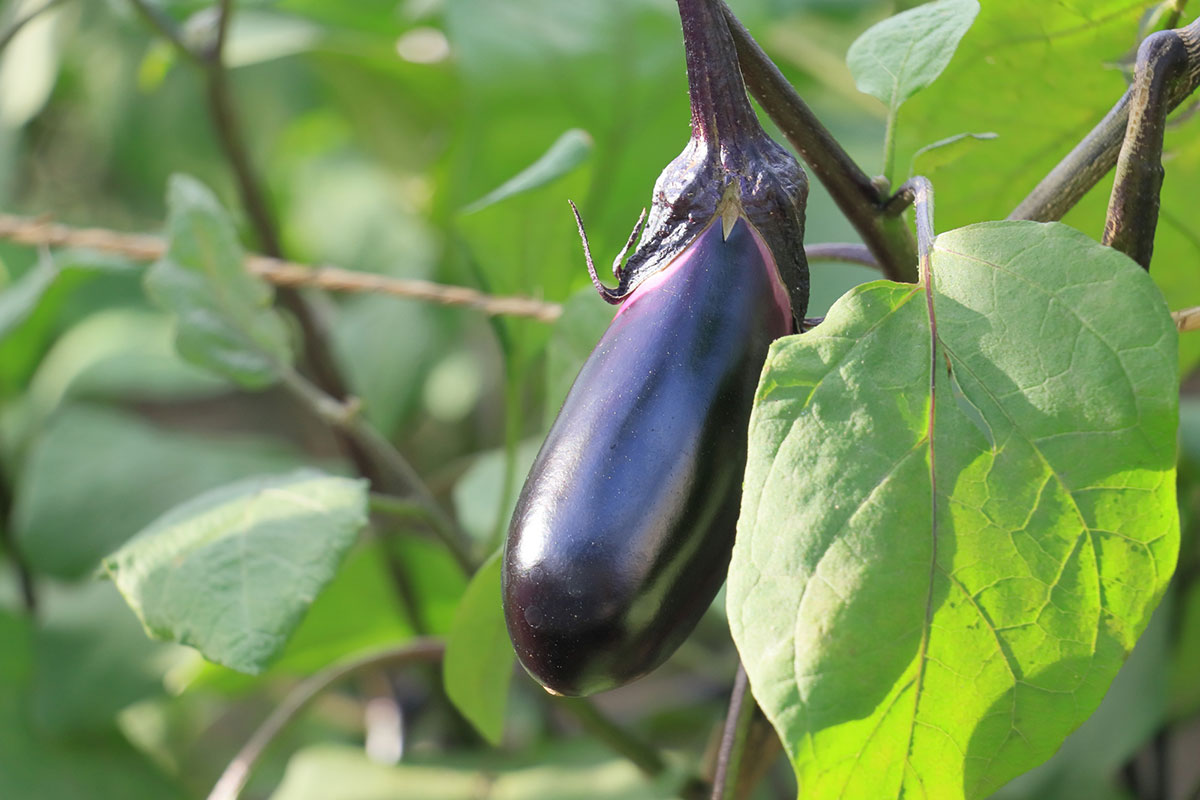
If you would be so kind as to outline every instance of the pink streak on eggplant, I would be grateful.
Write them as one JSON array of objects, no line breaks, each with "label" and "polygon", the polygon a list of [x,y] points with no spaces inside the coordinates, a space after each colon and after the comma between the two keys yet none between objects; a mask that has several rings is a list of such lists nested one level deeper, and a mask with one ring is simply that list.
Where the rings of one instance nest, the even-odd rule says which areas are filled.
[{"label": "pink streak on eggplant", "polygon": [[774,262],[757,232],[741,218],[724,241],[719,218],[662,271],[646,279],[627,299],[580,372],[528,476],[512,521],[504,555],[503,590],[507,627],[522,664],[544,687],[564,695],[584,695],[611,688],[647,673],[666,659],[692,630],[724,580],[738,516],[750,408],[769,342],[792,331],[792,311]]}]

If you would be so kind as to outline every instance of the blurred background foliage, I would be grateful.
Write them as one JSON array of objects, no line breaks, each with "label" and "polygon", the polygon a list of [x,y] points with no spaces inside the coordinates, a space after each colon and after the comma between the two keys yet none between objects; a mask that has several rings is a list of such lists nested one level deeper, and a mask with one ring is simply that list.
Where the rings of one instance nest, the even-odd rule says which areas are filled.
[{"label": "blurred background foliage", "polygon": [[[677,16],[670,0],[354,0],[241,0],[225,52],[233,96],[288,259],[563,301],[567,312],[553,325],[385,297],[313,295],[344,370],[369,419],[406,455],[482,551],[498,542],[525,469],[575,372],[612,313],[590,288],[567,198],[579,203],[599,263],[622,246],[660,171],[687,140],[689,115]],[[58,274],[29,315],[6,324],[0,295],[0,509],[6,547],[0,572],[0,798],[201,798],[251,731],[296,681],[348,655],[449,629],[467,580],[440,545],[399,523],[381,523],[356,546],[269,672],[253,678],[205,663],[186,648],[149,641],[110,583],[92,580],[97,561],[178,501],[245,476],[315,464],[348,473],[331,435],[279,389],[251,395],[177,358],[170,321],[142,295],[140,266],[117,258],[0,244],[0,286],[13,291],[51,259]],[[736,662],[718,602],[697,632],[662,671],[598,701],[606,713],[668,753],[670,768],[652,781],[579,729],[522,675],[514,684],[502,748],[489,747],[449,705],[432,670],[370,674],[323,696],[270,750],[245,796],[263,798],[664,797],[711,752]],[[122,231],[161,231],[168,175],[187,172],[213,188],[238,220],[248,248],[259,247],[210,121],[203,79],[125,0],[64,0],[15,33],[0,55],[0,209]],[[932,164],[943,228],[1003,214],[1122,91],[1124,77],[1112,63],[1135,44],[1136,30],[1107,30],[1085,57],[1093,71],[1034,86],[1040,107],[989,94],[989,76],[954,70],[903,112],[900,166],[922,145],[963,131],[1000,131],[1000,143],[974,142],[960,160]],[[1108,721],[1005,797],[1064,797],[1087,774],[1090,797],[1130,796],[1120,783],[1168,724],[1187,724],[1200,710],[1194,670],[1200,656],[1200,604],[1195,547],[1188,544],[1180,568],[1191,582],[1174,596],[1112,695]],[[730,4],[847,149],[873,174],[881,168],[884,108],[856,90],[843,61],[845,49],[870,23],[917,3],[876,0],[741,0]],[[578,165],[500,203],[480,203],[573,130]],[[1200,303],[1200,248],[1185,219],[1172,224],[1171,306]],[[1031,159],[1016,145],[1079,84],[1088,86],[1083,108]],[[813,264],[812,317],[873,272],[845,265]],[[809,242],[858,240],[815,181],[808,213]],[[161,0],[156,6],[192,42],[210,36],[215,14],[207,2]],[[1200,414],[1186,406],[1182,503],[1194,526]],[[1195,178],[1191,124],[1169,169],[1168,188],[1186,195]],[[26,609],[12,563],[17,546],[35,579],[36,609]],[[781,761],[763,783],[762,797],[795,795],[790,772]],[[0,5],[1,32],[45,0],[9,0]],[[1095,235],[1103,214],[1090,206],[1069,221]],[[1087,758],[1097,740],[1109,743],[1102,760]],[[396,569],[403,570],[410,597],[397,594]]]}]

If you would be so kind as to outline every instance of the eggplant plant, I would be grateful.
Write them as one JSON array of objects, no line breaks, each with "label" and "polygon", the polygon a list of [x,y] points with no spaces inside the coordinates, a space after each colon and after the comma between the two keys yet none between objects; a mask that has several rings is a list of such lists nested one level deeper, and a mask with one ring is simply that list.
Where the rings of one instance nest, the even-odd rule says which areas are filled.
[{"label": "eggplant plant", "polygon": [[[1180,798],[1198,795],[1184,752],[1200,716],[1200,559],[1196,536],[1200,282],[1195,205],[1200,29],[1186,0],[725,4],[722,0],[359,4],[30,0],[0,9],[0,209],[0,262],[0,797],[327,800],[364,797],[774,798]],[[167,184],[162,236],[64,224],[57,217],[152,228]],[[609,281],[593,264],[592,243],[621,244]],[[660,173],[632,234],[620,223]]]}]

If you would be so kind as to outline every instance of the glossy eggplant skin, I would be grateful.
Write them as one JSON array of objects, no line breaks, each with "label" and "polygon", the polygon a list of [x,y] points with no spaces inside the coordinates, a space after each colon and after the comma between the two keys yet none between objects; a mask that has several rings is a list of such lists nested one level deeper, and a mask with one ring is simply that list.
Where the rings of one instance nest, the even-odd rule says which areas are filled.
[{"label": "glossy eggplant skin", "polygon": [[725,240],[719,217],[670,263],[640,285],[626,300],[580,372],[527,478],[512,520],[504,554],[503,595],[507,627],[522,665],[546,688],[563,695],[584,695],[615,687],[647,673],[667,658],[691,631],[724,581],[738,517],[750,408],[770,341],[792,330],[792,309],[766,245],[745,219],[739,218]]}]

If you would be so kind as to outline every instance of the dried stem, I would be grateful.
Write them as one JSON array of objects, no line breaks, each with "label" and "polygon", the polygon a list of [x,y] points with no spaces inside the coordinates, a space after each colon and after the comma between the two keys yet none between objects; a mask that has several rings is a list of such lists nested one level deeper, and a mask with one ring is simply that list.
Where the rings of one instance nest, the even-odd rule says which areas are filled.
[{"label": "dried stem", "polygon": [[745,84],[793,147],[827,189],[843,213],[854,226],[886,276],[895,280],[915,281],[917,276],[916,248],[910,232],[902,219],[883,213],[881,191],[835,140],[775,65],[728,8],[722,3],[728,25],[734,40]]},{"label": "dried stem", "polygon": [[351,661],[329,667],[300,683],[255,731],[226,768],[208,796],[208,800],[237,800],[256,764],[270,744],[303,709],[328,688],[350,676],[361,672],[389,668],[393,669],[418,664],[439,662],[444,655],[445,643],[435,639],[417,639],[394,649],[357,658]]},{"label": "dried stem", "polygon": [[[252,254],[246,258],[247,270],[278,286],[311,287],[340,292],[384,293],[410,299],[477,310],[489,315],[508,315],[525,317],[552,323],[562,314],[559,304],[523,297],[491,296],[470,288],[446,285],[421,280],[401,279],[332,267],[318,267]],[[162,238],[143,234],[131,234],[96,228],[78,228],[50,222],[46,219],[0,214],[0,239],[32,246],[68,247],[106,252],[145,262],[157,260],[165,254],[168,245]]]},{"label": "dried stem", "polygon": [[[389,294],[401,298],[478,311],[489,316],[515,316],[552,324],[562,316],[561,304],[529,297],[489,295],[472,288],[412,279],[405,279],[329,266],[315,266],[249,253],[245,262],[248,271],[277,286],[316,288],[333,292]],[[0,239],[26,245],[84,249],[113,254],[141,262],[156,261],[166,253],[167,245],[164,239],[153,235],[125,233],[101,228],[81,228],[51,222],[45,217],[30,217],[0,213]],[[865,245],[846,243],[821,243],[805,246],[809,261],[833,261],[879,268],[870,251]]]}]

